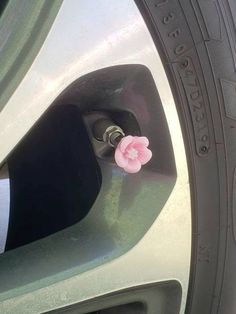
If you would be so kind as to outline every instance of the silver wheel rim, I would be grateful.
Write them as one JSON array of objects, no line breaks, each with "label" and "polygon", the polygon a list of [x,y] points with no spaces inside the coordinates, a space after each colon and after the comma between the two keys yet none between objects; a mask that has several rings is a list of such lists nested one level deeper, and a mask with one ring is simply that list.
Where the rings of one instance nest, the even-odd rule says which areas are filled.
[{"label": "silver wheel rim", "polygon": [[161,61],[148,30],[138,10],[133,1],[110,1],[102,0],[94,6],[94,1],[80,2],[76,0],[66,0],[63,4],[48,36],[30,69],[0,114],[0,163],[4,161],[10,152],[56,98],[66,87],[76,79],[88,73],[105,67],[123,64],[143,64],[151,71],[162,101],[172,140],[178,176],[174,189],[164,207],[152,226],[140,241],[126,253],[97,267],[84,267],[79,273],[60,281],[52,279],[49,286],[44,288],[49,282],[44,278],[40,289],[33,283],[28,287],[22,287],[10,290],[2,295],[3,301],[0,306],[3,312],[10,313],[16,312],[25,313],[34,313],[46,311],[61,307],[134,286],[176,279],[182,285],[182,298],[181,313],[184,313],[188,286],[191,249],[191,217],[190,196],[186,158],[180,126],[172,93]]}]

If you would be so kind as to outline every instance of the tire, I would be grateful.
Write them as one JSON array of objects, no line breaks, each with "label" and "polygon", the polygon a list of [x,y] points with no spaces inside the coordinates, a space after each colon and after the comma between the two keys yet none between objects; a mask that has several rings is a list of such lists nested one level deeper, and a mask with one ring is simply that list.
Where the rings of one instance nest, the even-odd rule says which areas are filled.
[{"label": "tire", "polygon": [[236,112],[236,0],[137,0],[136,2],[148,26],[161,57],[174,95],[183,131],[189,167],[192,203],[192,252],[191,271],[186,313],[197,314],[221,313],[226,314],[235,313],[236,305],[236,274],[235,270],[236,258]]}]

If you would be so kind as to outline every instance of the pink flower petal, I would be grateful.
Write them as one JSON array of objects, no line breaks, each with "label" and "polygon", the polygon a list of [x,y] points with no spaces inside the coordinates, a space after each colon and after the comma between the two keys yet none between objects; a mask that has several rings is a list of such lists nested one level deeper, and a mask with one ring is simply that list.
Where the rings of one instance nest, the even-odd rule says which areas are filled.
[{"label": "pink flower petal", "polygon": [[128,160],[121,151],[119,145],[118,146],[115,151],[115,160],[118,166],[124,168],[122,167],[126,167],[128,164]]},{"label": "pink flower petal", "polygon": [[140,160],[141,165],[143,165],[147,163],[152,157],[152,153],[151,150],[147,149],[149,148],[143,148],[145,149],[139,150],[138,157],[139,162]]},{"label": "pink flower petal", "polygon": [[123,154],[130,143],[131,144],[133,140],[133,136],[129,135],[127,136],[126,136],[123,138],[121,140],[118,146],[119,146],[120,149]]},{"label": "pink flower petal", "polygon": [[137,160],[128,160],[128,165],[125,167],[124,168],[125,171],[129,173],[138,173],[136,172],[140,171],[141,167],[141,163],[136,159]]},{"label": "pink flower petal", "polygon": [[148,138],[143,136],[144,137],[140,137],[136,136],[134,137],[132,142],[135,146],[135,148],[137,144],[141,144],[143,146],[148,147],[149,143],[149,142]]}]

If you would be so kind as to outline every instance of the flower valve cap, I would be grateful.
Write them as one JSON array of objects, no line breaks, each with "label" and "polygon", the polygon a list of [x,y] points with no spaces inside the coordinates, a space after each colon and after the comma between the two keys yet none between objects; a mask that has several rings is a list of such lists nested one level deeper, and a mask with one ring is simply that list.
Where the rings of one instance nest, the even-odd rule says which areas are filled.
[{"label": "flower valve cap", "polygon": [[93,129],[93,134],[96,139],[103,142],[107,144],[115,149],[115,161],[118,166],[122,168],[128,173],[136,173],[140,171],[141,167],[147,163],[152,157],[152,151],[148,148],[149,144],[149,141],[147,137],[141,136],[134,136],[130,135],[126,136],[123,130],[117,125],[112,121],[108,119],[100,119],[94,124]]},{"label": "flower valve cap", "polygon": [[149,162],[152,156],[152,151],[148,148],[149,140],[145,137],[133,136],[129,135],[123,137],[119,142],[115,150],[115,160],[117,165],[122,168],[129,173],[135,173],[139,172],[142,166]]}]

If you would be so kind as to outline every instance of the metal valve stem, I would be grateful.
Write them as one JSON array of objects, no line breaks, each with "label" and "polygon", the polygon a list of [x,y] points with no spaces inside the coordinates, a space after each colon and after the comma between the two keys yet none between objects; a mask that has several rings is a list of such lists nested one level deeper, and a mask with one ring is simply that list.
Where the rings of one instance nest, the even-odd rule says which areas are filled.
[{"label": "metal valve stem", "polygon": [[93,127],[93,134],[96,139],[100,141],[102,141],[106,143],[110,146],[112,147],[116,147],[119,142],[125,135],[124,131],[111,120],[107,119],[104,118],[97,121],[95,123]]}]

